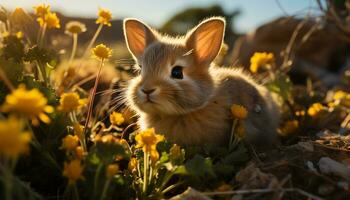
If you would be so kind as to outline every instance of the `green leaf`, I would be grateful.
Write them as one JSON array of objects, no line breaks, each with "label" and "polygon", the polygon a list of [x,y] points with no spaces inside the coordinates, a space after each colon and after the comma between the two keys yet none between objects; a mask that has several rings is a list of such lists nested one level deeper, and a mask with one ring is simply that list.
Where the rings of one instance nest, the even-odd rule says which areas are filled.
[{"label": "green leaf", "polygon": [[205,158],[199,155],[195,155],[192,159],[188,160],[185,165],[186,169],[186,170],[189,174],[194,176],[197,177],[205,177],[209,175],[210,176],[215,177],[215,175],[213,169],[212,162],[210,158]]},{"label": "green leaf", "polygon": [[279,95],[284,99],[282,100],[289,100],[291,96],[292,83],[287,75],[283,75],[279,76],[274,80],[266,85],[267,88],[271,91],[278,94]]}]

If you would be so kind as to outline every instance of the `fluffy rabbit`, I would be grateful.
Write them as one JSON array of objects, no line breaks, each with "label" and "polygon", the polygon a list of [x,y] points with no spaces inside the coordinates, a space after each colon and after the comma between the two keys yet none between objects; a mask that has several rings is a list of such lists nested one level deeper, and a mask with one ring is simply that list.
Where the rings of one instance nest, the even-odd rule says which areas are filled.
[{"label": "fluffy rabbit", "polygon": [[129,82],[126,92],[127,103],[139,116],[138,122],[141,129],[154,127],[157,133],[164,134],[168,140],[181,145],[198,145],[206,143],[221,145],[228,144],[233,118],[230,110],[231,104],[239,104],[247,108],[248,115],[244,122],[247,141],[257,146],[271,146],[277,142],[276,130],[278,123],[279,115],[275,100],[264,87],[257,84],[240,69],[214,67],[211,63],[217,55],[222,45],[225,29],[225,20],[220,17],[212,17],[202,22],[182,37],[171,37],[162,35],[137,19],[125,19],[124,24],[124,33],[128,49],[140,67],[140,75],[134,78]]}]

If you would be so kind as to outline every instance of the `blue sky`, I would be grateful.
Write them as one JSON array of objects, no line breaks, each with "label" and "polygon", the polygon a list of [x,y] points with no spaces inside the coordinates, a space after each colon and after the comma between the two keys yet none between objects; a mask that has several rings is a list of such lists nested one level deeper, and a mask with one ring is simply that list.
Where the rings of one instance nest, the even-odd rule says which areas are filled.
[{"label": "blue sky", "polygon": [[[180,10],[190,7],[203,7],[215,4],[219,4],[223,6],[226,11],[231,11],[239,7],[243,12],[236,22],[236,29],[241,32],[251,31],[259,25],[274,18],[285,14],[286,13],[290,15],[299,14],[306,14],[309,7],[316,7],[315,0],[313,0],[1,0],[0,4],[8,8],[23,7],[29,10],[35,5],[41,3],[46,3],[51,5],[53,9],[62,12],[67,15],[87,17],[95,17],[98,7],[108,8],[112,11],[114,18],[134,17],[139,18],[148,23],[155,26],[158,26],[165,22],[167,19]],[[279,6],[277,2],[282,6],[284,10],[282,10]]]}]

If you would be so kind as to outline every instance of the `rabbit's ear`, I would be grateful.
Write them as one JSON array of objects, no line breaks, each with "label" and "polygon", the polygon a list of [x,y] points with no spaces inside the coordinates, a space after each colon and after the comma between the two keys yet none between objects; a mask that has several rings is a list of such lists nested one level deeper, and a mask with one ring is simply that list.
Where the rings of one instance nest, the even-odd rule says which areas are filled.
[{"label": "rabbit's ear", "polygon": [[225,19],[221,17],[212,17],[202,22],[188,33],[186,37],[186,45],[188,49],[193,50],[196,60],[200,64],[209,64],[212,62],[219,52],[223,41],[225,28]]},{"label": "rabbit's ear", "polygon": [[125,19],[123,24],[124,34],[127,46],[130,52],[135,58],[139,60],[143,54],[147,46],[156,40],[156,36],[155,36],[153,31],[145,24],[135,19]]}]

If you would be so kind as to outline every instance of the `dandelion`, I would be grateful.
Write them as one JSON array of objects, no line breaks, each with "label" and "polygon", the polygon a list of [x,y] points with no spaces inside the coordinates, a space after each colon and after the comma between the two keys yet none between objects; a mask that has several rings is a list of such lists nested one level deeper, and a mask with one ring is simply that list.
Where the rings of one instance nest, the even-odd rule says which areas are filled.
[{"label": "dandelion", "polygon": [[68,135],[62,139],[62,144],[61,149],[63,149],[67,151],[74,151],[79,144],[79,139],[78,137],[74,135],[75,136],[71,135]]},{"label": "dandelion", "polygon": [[27,90],[24,84],[22,84],[10,94],[6,96],[5,103],[1,107],[1,112],[13,112],[24,116],[31,119],[33,125],[38,125],[40,120],[45,123],[50,123],[50,119],[46,113],[52,113],[54,107],[47,105],[47,100],[44,96],[39,90],[35,89]]},{"label": "dandelion", "polygon": [[23,131],[23,127],[24,127],[23,121],[13,116],[11,116],[7,119],[3,120],[0,121],[0,155],[4,155],[5,157],[12,158],[17,158],[19,155],[27,153],[29,150],[29,144],[31,140],[31,133],[27,132],[28,131]]},{"label": "dandelion", "polygon": [[251,65],[250,66],[250,71],[253,73],[257,73],[260,67],[269,66],[273,64],[275,60],[274,55],[273,53],[260,52],[257,52],[251,57],[250,61]]},{"label": "dandelion", "polygon": [[63,176],[67,177],[69,180],[69,184],[74,184],[77,180],[82,179],[84,179],[82,175],[83,170],[83,166],[81,165],[81,161],[77,159],[75,160],[70,161],[72,162],[66,163],[65,162],[64,167]]},{"label": "dandelion", "polygon": [[136,148],[142,148],[144,153],[144,171],[143,176],[144,174],[143,181],[143,191],[145,192],[147,189],[147,178],[149,163],[149,158],[151,159],[152,163],[154,163],[159,159],[159,155],[156,149],[156,145],[160,142],[164,140],[164,136],[162,135],[156,134],[154,128],[150,128],[140,132],[140,133],[135,136],[135,139],[137,143]]},{"label": "dandelion", "polygon": [[82,23],[78,21],[71,21],[66,24],[66,28],[64,29],[66,29],[65,33],[68,34],[78,34],[82,33],[86,31],[86,27],[85,24]]},{"label": "dandelion", "polygon": [[56,28],[56,29],[60,28],[60,21],[56,14],[57,13],[53,13],[49,12],[49,13],[44,16],[46,17],[39,17],[37,20],[40,26],[43,27],[46,25],[47,28]]},{"label": "dandelion", "polygon": [[307,113],[308,111],[308,115],[312,116],[310,117],[314,117],[317,116],[323,109],[324,111],[324,106],[320,103],[315,103],[313,104],[309,107]]},{"label": "dandelion", "polygon": [[132,157],[129,162],[128,165],[128,170],[133,173],[133,172],[137,171],[137,168],[138,162],[136,158]]},{"label": "dandelion", "polygon": [[50,11],[50,5],[40,4],[39,5],[34,7],[35,15],[39,17],[43,17],[42,18],[47,15]]},{"label": "dandelion", "polygon": [[96,20],[96,24],[111,26],[110,19],[111,21],[112,16],[111,12],[109,10],[100,8],[98,14],[98,19]]},{"label": "dandelion", "polygon": [[149,129],[142,131],[138,134],[136,135],[135,139],[137,143],[136,148],[143,148],[143,151],[146,152],[150,152],[155,149],[156,149],[156,145],[160,142],[164,140],[164,136],[162,135],[156,134],[154,128],[149,128]]},{"label": "dandelion", "polygon": [[118,172],[119,170],[119,166],[116,164],[109,164],[106,169],[106,177],[109,179],[113,178]]},{"label": "dandelion", "polygon": [[117,112],[113,112],[110,116],[110,120],[111,124],[119,126],[119,125],[123,124],[125,120],[124,119],[123,115],[122,114]]},{"label": "dandelion", "polygon": [[66,24],[65,33],[73,36],[73,45],[71,55],[69,59],[69,63],[71,63],[74,58],[74,57],[76,53],[78,41],[78,34],[82,33],[86,31],[86,25],[78,21],[71,21]]},{"label": "dandelion", "polygon": [[299,126],[299,122],[296,120],[290,120],[286,121],[281,129],[282,135],[289,135],[295,132],[297,131],[295,130],[297,130]]},{"label": "dandelion", "polygon": [[246,108],[244,106],[236,104],[233,104],[231,107],[231,112],[234,117],[238,119],[243,120],[247,117],[248,112]]},{"label": "dandelion", "polygon": [[[92,53],[96,58],[100,60],[100,63],[95,80],[94,86],[92,90],[88,107],[88,109],[85,125],[86,127],[88,123],[89,123],[93,109],[93,104],[97,88],[101,73],[102,68],[104,64],[104,60],[109,58],[111,55],[111,49],[102,44],[98,45],[92,49]],[[100,27],[102,27],[101,25]]]},{"label": "dandelion", "polygon": [[111,58],[112,50],[105,45],[104,44],[100,44],[96,46],[96,47],[92,49],[92,53],[94,57],[100,60],[108,59],[110,56]]},{"label": "dandelion", "polygon": [[86,99],[80,99],[79,95],[75,92],[68,92],[70,93],[65,93],[61,95],[60,100],[60,104],[57,108],[58,111],[65,112],[70,112],[76,110],[80,108],[86,104]]}]

